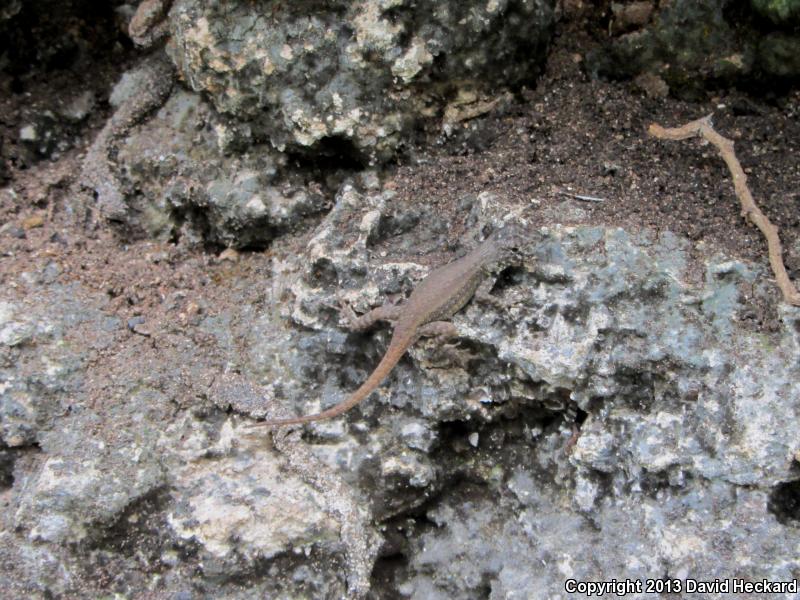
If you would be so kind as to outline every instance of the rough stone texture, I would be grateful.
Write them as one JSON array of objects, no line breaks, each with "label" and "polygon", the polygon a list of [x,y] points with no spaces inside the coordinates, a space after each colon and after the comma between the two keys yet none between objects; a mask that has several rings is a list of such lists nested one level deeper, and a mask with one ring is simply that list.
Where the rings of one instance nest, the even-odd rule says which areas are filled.
[{"label": "rough stone texture", "polygon": [[[563,597],[565,580],[609,581],[613,578],[646,581],[654,572],[685,586],[685,579],[702,573],[709,578],[742,578],[749,580],[792,581],[796,576],[797,558],[790,549],[796,542],[796,534],[779,524],[768,509],[768,494],[762,491],[700,481],[676,491],[650,489],[607,498],[587,515],[560,503],[566,499],[543,488],[536,469],[522,467],[508,473],[508,483],[492,490],[477,486],[457,490],[426,515],[432,524],[415,540],[409,578],[398,586],[405,597],[416,599],[477,598],[542,598]],[[642,592],[625,597],[657,599],[664,594]],[[725,598],[726,594],[703,594],[702,598]],[[720,531],[719,520],[729,521],[731,526]],[[769,556],[768,561],[753,561],[755,556]]]},{"label": "rough stone texture", "polygon": [[[662,4],[655,12],[650,23],[641,28],[626,32],[628,28],[621,26],[616,28],[624,33],[611,39],[603,48],[589,54],[586,66],[595,75],[614,77],[634,77],[646,73],[663,79],[673,92],[683,96],[701,97],[708,88],[740,83],[751,84],[755,82],[785,85],[800,76],[797,51],[800,39],[795,31],[775,31],[752,13],[748,13],[739,6],[735,12],[730,0],[712,0],[701,2],[679,0]],[[796,9],[795,2],[774,2],[753,0],[753,7],[780,25],[790,23]]]},{"label": "rough stone texture", "polygon": [[164,483],[158,458],[152,451],[153,441],[134,429],[123,432],[112,446],[104,439],[91,435],[91,429],[83,426],[88,421],[97,428],[97,419],[75,419],[76,424],[61,431],[48,433],[40,436],[42,447],[47,456],[34,477],[21,476],[18,483],[27,488],[14,517],[15,526],[28,532],[29,539],[60,544],[75,544],[92,535],[96,535],[116,520],[127,506],[157,489]]},{"label": "rough stone texture", "polygon": [[283,473],[279,461],[262,461],[259,456],[264,444],[244,445],[245,452],[232,453],[232,447],[242,433],[226,423],[220,432],[220,438],[213,447],[198,446],[198,436],[189,437],[181,450],[191,455],[190,460],[174,475],[172,495],[176,502],[168,515],[168,522],[178,538],[196,545],[208,575],[232,576],[250,573],[257,568],[257,560],[273,560],[290,547],[326,546],[338,539],[338,526],[322,509],[325,503],[318,491],[308,489],[292,473]]},{"label": "rough stone texture", "polygon": [[[70,396],[80,389],[85,373],[86,353],[99,350],[109,341],[101,339],[98,345],[81,348],[64,343],[65,331],[79,331],[85,328],[110,335],[119,324],[117,320],[104,314],[95,306],[88,306],[74,298],[74,287],[54,284],[53,280],[58,276],[58,264],[52,261],[43,273],[27,273],[24,289],[30,292],[30,296],[16,300],[0,300],[0,394],[0,438],[8,447],[18,447],[30,444],[37,440],[36,432],[42,424],[68,409]],[[51,300],[60,307],[59,314],[53,315],[49,305],[41,303],[38,291],[42,285],[50,285]]]},{"label": "rough stone texture", "polygon": [[[111,94],[111,101],[117,110],[112,120],[95,141],[84,163],[83,185],[93,190],[103,216],[122,224],[130,237],[143,236],[165,240],[183,236],[186,240],[234,247],[263,246],[277,234],[297,226],[306,217],[318,214],[328,203],[323,193],[326,183],[313,169],[287,168],[288,157],[267,145],[250,143],[246,151],[232,145],[243,127],[219,117],[198,95],[183,91],[172,94],[155,114],[147,114],[164,100],[164,95],[169,89],[169,74],[158,61],[152,66],[145,65],[123,75]],[[332,184],[341,177],[335,168],[326,174]],[[137,123],[148,115],[145,123]]]},{"label": "rough stone texture", "polygon": [[[119,144],[128,138],[130,133],[140,122],[165,101],[172,89],[173,73],[168,61],[156,54],[141,62],[131,73],[125,73],[112,91],[109,102],[117,109],[94,140],[83,162],[80,177],[72,193],[80,199],[79,188],[86,188],[92,191],[93,197],[82,210],[89,212],[97,205],[106,218],[113,221],[127,221],[129,212],[128,199],[133,190],[125,189],[118,175],[118,162]],[[81,206],[74,200],[75,211]]]},{"label": "rough stone texture", "polygon": [[239,248],[264,246],[277,235],[298,228],[308,217],[315,217],[329,207],[331,197],[342,180],[353,171],[347,164],[324,166],[293,161],[290,156],[254,139],[251,126],[220,115],[199,94],[178,90],[167,97],[171,87],[171,70],[156,55],[122,76],[112,91],[110,101],[116,110],[103,131],[97,136],[84,161],[80,184],[93,192],[91,199],[76,193],[75,212],[90,212],[97,205],[104,217],[118,224],[128,237],[145,237],[166,240],[180,238],[190,243],[204,243]]},{"label": "rough stone texture", "polygon": [[[302,136],[301,123],[268,121],[296,101],[263,104],[238,63],[202,63],[211,84],[205,91],[214,103],[250,98],[230,114],[219,114],[202,96],[179,90],[170,96],[151,120],[152,97],[133,103],[143,86],[127,76],[111,98],[118,111],[94,149],[94,165],[106,165],[89,181],[106,213],[147,236],[182,241],[152,249],[91,239],[98,232],[51,225],[45,242],[26,255],[3,251],[3,285],[0,286],[0,588],[5,598],[549,598],[563,596],[565,579],[731,577],[787,581],[798,576],[800,445],[795,431],[800,410],[800,313],[784,306],[776,329],[760,328],[748,310],[755,299],[772,307],[773,286],[762,267],[725,256],[706,255],[693,279],[687,241],[662,230],[631,233],[612,227],[529,227],[523,263],[503,270],[493,290],[494,302],[474,301],[454,319],[461,337],[448,345],[425,339],[413,347],[382,388],[344,417],[270,439],[246,425],[256,418],[317,411],[343,400],[373,369],[388,343],[388,328],[365,334],[347,333],[339,319],[337,301],[346,300],[360,312],[406,295],[420,277],[496,223],[512,208],[486,191],[449,205],[400,204],[375,173],[315,168],[299,156],[274,149],[263,136],[268,127],[309,152],[339,151],[342,147]],[[411,39],[469,44],[446,37],[441,26],[453,16],[421,6],[425,18],[415,22],[409,3],[314,5],[322,16],[303,17],[309,7],[276,2],[273,14],[253,20],[275,44],[314,19],[352,17],[376,53],[365,55],[362,72],[369,94],[397,65],[399,87],[444,90],[438,66],[474,78],[492,64],[478,64],[473,72],[457,52],[425,65],[425,54],[393,51],[419,47],[392,28],[403,23]],[[529,5],[492,3],[469,14],[478,24],[488,10],[508,27],[498,36],[513,35],[513,16]],[[225,27],[245,21],[250,3],[208,22],[216,28],[205,48],[222,53],[218,44]],[[493,104],[462,88],[454,91],[451,114],[470,115]],[[268,253],[186,252],[187,240],[228,246],[270,245]],[[41,214],[2,226],[3,241],[36,234],[46,219]],[[398,137],[345,140],[364,154],[393,150]],[[576,218],[581,209],[569,201],[547,203],[555,219]],[[644,2],[625,13],[625,29],[651,22]],[[275,79],[289,86],[305,67],[288,59]],[[426,112],[410,101],[401,107],[409,121]],[[95,265],[87,246],[99,244],[108,262]],[[180,3],[169,18],[175,28],[188,3]],[[539,202],[536,184],[523,180],[532,203]],[[295,235],[315,215],[310,239]],[[309,100],[311,112],[322,110],[325,95]],[[465,221],[469,231],[458,239],[452,227]],[[149,81],[169,90],[168,74]]]},{"label": "rough stone texture", "polygon": [[169,15],[172,38],[167,50],[189,86],[210,96],[217,110],[249,124],[258,138],[266,137],[276,148],[354,154],[360,158],[386,160],[407,140],[410,130],[421,118],[442,112],[447,101],[460,87],[486,93],[495,86],[513,86],[532,81],[540,66],[553,22],[552,2],[548,0],[505,0],[486,2],[413,2],[405,0],[268,3],[231,3],[177,0]]},{"label": "rough stone texture", "polygon": [[[332,210],[298,254],[276,244],[271,274],[237,272],[233,284],[219,283],[227,304],[196,309],[191,337],[182,341],[178,314],[153,331],[143,318],[133,327],[103,318],[104,296],[73,285],[71,304],[53,273],[30,274],[28,286],[4,289],[1,338],[5,355],[2,410],[4,493],[0,574],[14,598],[30,590],[69,596],[92,585],[126,594],[149,585],[159,593],[232,598],[298,596],[329,598],[395,594],[413,598],[490,598],[558,596],[567,578],[727,576],[789,580],[798,573],[796,511],[794,500],[800,442],[793,431],[800,412],[800,313],[783,306],[783,329],[769,335],[750,327],[742,303],[768,286],[761,268],[720,256],[708,256],[704,281],[688,282],[687,242],[664,231],[660,236],[597,226],[528,228],[522,263],[502,271],[488,302],[474,301],[453,320],[461,337],[451,347],[424,340],[414,347],[381,389],[342,419],[310,425],[305,441],[295,433],[267,445],[263,430],[246,428],[248,417],[314,411],[340,401],[363,380],[387,345],[388,331],[352,335],[341,329],[335,305],[341,297],[361,311],[408,291],[437,261],[424,255],[441,247],[440,235],[419,225],[401,236],[385,237],[393,192],[351,184],[343,187]],[[487,193],[469,208],[472,236],[507,212],[501,201]],[[55,380],[26,414],[14,390],[27,380]],[[105,383],[90,376],[98,360],[115,376]],[[25,296],[48,308],[47,316],[21,308]],[[261,285],[266,303],[246,300]]]},{"label": "rough stone texture", "polygon": [[[429,117],[442,118],[446,128],[489,111],[509,94],[497,94],[495,88],[511,88],[533,82],[543,61],[554,18],[551,0],[504,1],[472,4],[427,2],[247,3],[176,1],[166,18],[170,34],[167,50],[184,83],[203,96],[180,90],[169,96],[173,75],[158,52],[121,77],[109,98],[115,112],[87,153],[80,182],[93,196],[74,207],[79,214],[91,213],[96,203],[104,217],[123,226],[124,235],[186,240],[235,247],[263,247],[277,235],[324,211],[344,178],[370,162],[385,161],[413,142],[414,128]],[[157,18],[165,8],[163,2],[147,2],[136,14]],[[41,134],[28,141],[31,151],[43,152]]]},{"label": "rough stone texture", "polygon": [[[399,590],[412,598],[526,597],[535,588],[543,598],[559,594],[567,577],[596,581],[618,572],[645,579],[648,573],[666,573],[678,578],[701,572],[709,577],[790,580],[799,566],[793,549],[797,533],[782,526],[787,507],[776,501],[784,485],[797,477],[798,438],[791,433],[800,408],[796,383],[799,367],[798,309],[784,308],[785,330],[772,338],[752,333],[740,315],[742,294],[761,294],[761,270],[723,257],[709,257],[705,281],[698,288],[684,283],[687,243],[668,234],[631,236],[622,230],[584,227],[532,232],[526,264],[507,273],[495,292],[504,309],[473,303],[454,320],[468,344],[436,370],[429,367],[441,360],[432,344],[411,351],[412,360],[427,368],[418,382],[403,364],[390,385],[349,416],[352,434],[331,422],[310,426],[326,441],[317,451],[338,463],[359,486],[381,474],[373,494],[374,511],[389,520],[440,494],[437,501],[409,530],[407,578]],[[292,288],[297,298],[294,319],[308,328],[325,327],[326,312],[314,319],[315,309],[333,301],[338,290],[323,283],[340,281],[344,297],[369,245],[381,203],[376,200],[365,206],[359,240],[344,241],[336,225],[321,231],[309,245],[312,271],[329,273],[309,286],[301,276]],[[415,264],[392,261],[372,268],[357,295],[379,305],[392,282],[418,277]],[[340,368],[339,350],[334,346],[335,360],[298,412],[313,412],[343,399],[341,394],[325,399]],[[568,418],[577,409],[591,414],[572,443]],[[711,548],[730,548],[729,561],[720,562]],[[423,444],[402,432],[428,431]],[[629,534],[630,543],[618,543],[622,530]],[[732,527],[718,525],[727,517]]]},{"label": "rough stone texture", "polygon": [[[295,227],[306,217],[318,214],[329,204],[323,193],[324,186],[309,169],[287,169],[288,157],[263,144],[254,144],[244,152],[228,152],[229,137],[237,126],[215,117],[212,109],[195,94],[180,91],[171,97],[156,115],[129,137],[119,146],[118,159],[126,168],[121,178],[126,200],[122,218],[130,230],[163,240],[185,235],[186,239],[235,247],[262,246],[277,234]],[[337,181],[337,171],[331,170],[331,181]]]}]

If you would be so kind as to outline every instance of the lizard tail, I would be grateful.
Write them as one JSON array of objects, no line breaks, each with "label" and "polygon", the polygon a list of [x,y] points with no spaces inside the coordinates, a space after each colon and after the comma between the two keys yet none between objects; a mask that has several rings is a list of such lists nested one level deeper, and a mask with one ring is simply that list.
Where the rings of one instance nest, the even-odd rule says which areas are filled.
[{"label": "lizard tail", "polygon": [[398,362],[408,348],[414,341],[413,336],[402,339],[392,339],[382,359],[362,385],[346,399],[340,403],[319,413],[291,418],[265,421],[253,423],[253,426],[272,427],[307,423],[336,417],[349,410],[366,398],[371,392],[375,390]]}]

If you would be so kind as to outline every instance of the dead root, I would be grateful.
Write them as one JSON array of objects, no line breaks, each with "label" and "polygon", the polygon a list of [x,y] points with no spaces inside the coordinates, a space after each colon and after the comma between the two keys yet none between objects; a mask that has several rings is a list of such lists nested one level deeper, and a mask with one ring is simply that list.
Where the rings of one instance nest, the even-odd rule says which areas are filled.
[{"label": "dead root", "polygon": [[793,285],[786,271],[782,257],[782,249],[777,227],[770,222],[756,204],[746,184],[746,176],[734,152],[733,142],[716,132],[711,123],[711,116],[709,115],[676,128],[665,128],[655,123],[650,125],[647,133],[659,139],[681,140],[697,136],[702,137],[717,148],[732,174],[735,193],[740,202],[742,216],[758,227],[767,241],[769,261],[777,283],[787,303],[800,306],[800,293]]}]

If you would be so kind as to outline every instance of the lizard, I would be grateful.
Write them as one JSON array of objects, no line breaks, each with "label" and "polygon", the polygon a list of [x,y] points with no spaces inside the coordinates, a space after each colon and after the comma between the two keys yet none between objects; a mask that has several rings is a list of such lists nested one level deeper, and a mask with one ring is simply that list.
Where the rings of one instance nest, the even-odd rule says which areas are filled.
[{"label": "lizard", "polygon": [[379,320],[394,321],[394,328],[389,345],[381,360],[361,386],[342,402],[319,413],[297,417],[257,422],[253,426],[272,427],[301,424],[337,417],[357,405],[379,386],[397,364],[408,349],[418,338],[428,336],[455,336],[455,327],[448,320],[464,307],[476,293],[493,268],[507,258],[508,254],[516,251],[513,245],[518,233],[513,225],[497,230],[471,252],[430,272],[413,290],[406,303],[400,306],[384,306],[376,308],[357,319],[350,310],[347,317],[353,329],[366,329]]}]

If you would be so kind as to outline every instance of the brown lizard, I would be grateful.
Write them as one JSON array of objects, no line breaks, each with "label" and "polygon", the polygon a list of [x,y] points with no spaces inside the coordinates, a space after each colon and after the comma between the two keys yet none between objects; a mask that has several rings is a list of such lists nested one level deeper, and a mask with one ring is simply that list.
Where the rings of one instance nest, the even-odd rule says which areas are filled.
[{"label": "brown lizard", "polygon": [[433,270],[416,286],[404,306],[381,306],[356,319],[349,310],[349,319],[354,329],[366,329],[378,320],[394,321],[395,325],[390,343],[382,359],[364,383],[344,401],[320,413],[292,418],[258,422],[253,425],[271,427],[306,423],[335,417],[347,411],[359,403],[374,391],[399,361],[407,350],[419,337],[436,335],[440,336],[455,335],[455,328],[448,320],[469,302],[493,267],[504,260],[509,252],[515,252],[512,241],[518,236],[513,225],[497,231],[479,246],[465,256]]}]

